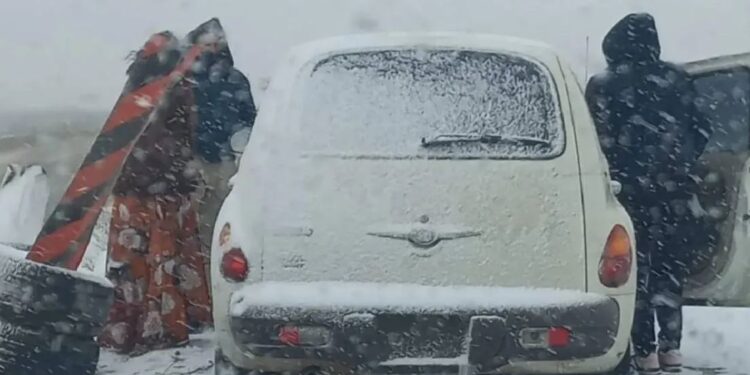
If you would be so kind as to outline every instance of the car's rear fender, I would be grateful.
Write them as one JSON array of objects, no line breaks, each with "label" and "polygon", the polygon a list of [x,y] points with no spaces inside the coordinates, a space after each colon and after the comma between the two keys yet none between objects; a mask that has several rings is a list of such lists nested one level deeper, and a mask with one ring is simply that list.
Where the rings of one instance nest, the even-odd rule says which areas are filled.
[{"label": "car's rear fender", "polygon": [[[574,135],[578,154],[584,215],[584,228],[586,239],[586,291],[611,296],[624,295],[634,295],[636,286],[636,266],[634,229],[630,217],[617,199],[616,183],[610,175],[607,161],[601,149],[596,129],[581,88],[569,66],[561,61],[561,66],[566,78],[568,103],[573,120]],[[606,287],[599,280],[599,263],[609,235],[615,225],[622,225],[630,235],[633,254],[630,275],[626,284],[614,288]]]}]

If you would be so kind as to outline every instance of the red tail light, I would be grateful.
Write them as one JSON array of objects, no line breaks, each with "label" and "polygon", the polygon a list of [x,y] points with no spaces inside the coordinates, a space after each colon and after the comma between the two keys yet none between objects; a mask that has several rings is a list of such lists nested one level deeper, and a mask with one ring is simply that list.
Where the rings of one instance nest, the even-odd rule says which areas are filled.
[{"label": "red tail light", "polygon": [[572,333],[567,327],[550,327],[546,328],[525,328],[520,331],[519,342],[522,347],[528,349],[551,349],[563,348],[569,346],[571,342]]},{"label": "red tail light", "polygon": [[553,327],[548,330],[548,337],[547,341],[550,348],[561,348],[566,347],[570,344],[571,338],[571,332],[567,328],[561,327]]},{"label": "red tail light", "polygon": [[301,342],[300,337],[300,333],[299,328],[292,326],[285,326],[280,328],[278,335],[279,342],[285,345],[290,346],[300,346]]},{"label": "red tail light", "polygon": [[609,235],[599,265],[599,271],[598,271],[600,282],[605,286],[611,288],[616,288],[621,286],[628,282],[630,276],[633,257],[632,252],[632,247],[629,235],[624,227],[620,225],[615,225]]},{"label": "red tail light", "polygon": [[278,328],[276,341],[280,344],[288,346],[294,346],[321,347],[331,342],[332,334],[328,328],[320,326],[300,326],[286,325]]},{"label": "red tail light", "polygon": [[237,282],[243,281],[247,278],[249,271],[249,263],[241,250],[237,248],[233,248],[223,255],[221,265],[221,270],[222,274],[226,279]]}]

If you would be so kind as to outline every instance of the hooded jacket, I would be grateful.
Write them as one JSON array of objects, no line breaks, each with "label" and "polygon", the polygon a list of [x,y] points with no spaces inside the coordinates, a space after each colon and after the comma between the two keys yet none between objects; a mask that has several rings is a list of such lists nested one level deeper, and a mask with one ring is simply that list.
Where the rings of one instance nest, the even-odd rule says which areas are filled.
[{"label": "hooded jacket", "polygon": [[607,157],[613,179],[620,181],[624,188],[620,199],[627,205],[645,207],[674,199],[684,199],[696,188],[692,173],[698,158],[706,145],[710,127],[694,105],[695,92],[689,77],[684,70],[673,64],[660,60],[660,45],[654,19],[649,14],[629,14],[617,23],[604,38],[602,49],[608,64],[606,71],[593,77],[587,85],[586,99],[593,116],[602,149]]},{"label": "hooded jacket", "polygon": [[200,67],[193,72],[196,83],[195,98],[197,107],[198,121],[196,132],[195,152],[208,162],[215,163],[224,160],[234,160],[234,155],[230,147],[230,140],[233,134],[244,128],[252,127],[256,116],[256,109],[249,82],[245,75],[233,66],[234,62],[227,46],[223,45],[217,53],[207,54],[201,57]]}]

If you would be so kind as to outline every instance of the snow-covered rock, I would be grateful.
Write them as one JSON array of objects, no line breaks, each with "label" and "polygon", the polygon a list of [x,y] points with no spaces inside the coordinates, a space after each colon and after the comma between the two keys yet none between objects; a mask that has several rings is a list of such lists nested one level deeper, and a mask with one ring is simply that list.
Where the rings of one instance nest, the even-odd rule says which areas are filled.
[{"label": "snow-covered rock", "polygon": [[3,184],[0,190],[0,242],[6,243],[27,245],[33,243],[41,229],[45,218],[45,210],[50,194],[50,190],[46,173],[41,166],[34,165],[26,167],[11,165],[7,168],[5,175],[2,180]]}]

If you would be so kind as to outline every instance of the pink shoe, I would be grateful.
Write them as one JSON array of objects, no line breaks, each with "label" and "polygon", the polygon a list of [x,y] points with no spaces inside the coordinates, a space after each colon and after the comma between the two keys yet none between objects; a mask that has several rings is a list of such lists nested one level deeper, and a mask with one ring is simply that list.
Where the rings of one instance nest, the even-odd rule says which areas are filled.
[{"label": "pink shoe", "polygon": [[656,353],[652,353],[646,356],[635,356],[634,361],[635,367],[639,374],[658,374],[660,371],[660,367],[659,358]]},{"label": "pink shoe", "polygon": [[682,366],[682,356],[679,350],[669,350],[665,352],[660,351],[658,355],[658,360],[662,371],[673,373],[677,373],[681,372]]}]

